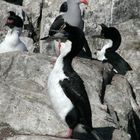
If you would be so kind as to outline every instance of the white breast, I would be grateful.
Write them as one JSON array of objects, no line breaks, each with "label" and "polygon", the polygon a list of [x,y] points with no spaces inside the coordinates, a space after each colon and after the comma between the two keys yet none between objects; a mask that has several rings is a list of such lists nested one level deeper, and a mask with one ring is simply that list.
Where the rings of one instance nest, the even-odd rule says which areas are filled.
[{"label": "white breast", "polygon": [[110,39],[109,42],[105,45],[103,47],[100,51],[97,51],[97,59],[101,61],[106,60],[108,59],[105,57],[105,55],[106,49],[111,48],[113,44],[113,43]]},{"label": "white breast", "polygon": [[11,34],[11,30],[10,32],[9,30],[4,40],[0,45],[0,53],[2,53],[14,51],[27,51],[27,49],[24,43],[20,40],[19,35],[17,31],[13,31]]},{"label": "white breast", "polygon": [[62,69],[63,69],[62,57],[60,55],[56,62],[54,68],[51,73],[48,79],[48,92],[50,96],[53,106],[55,110],[61,118],[63,121],[65,118],[65,117],[69,111],[73,108],[73,105],[69,99],[65,94],[59,83],[60,80],[64,80],[65,78],[69,78],[64,74]]}]

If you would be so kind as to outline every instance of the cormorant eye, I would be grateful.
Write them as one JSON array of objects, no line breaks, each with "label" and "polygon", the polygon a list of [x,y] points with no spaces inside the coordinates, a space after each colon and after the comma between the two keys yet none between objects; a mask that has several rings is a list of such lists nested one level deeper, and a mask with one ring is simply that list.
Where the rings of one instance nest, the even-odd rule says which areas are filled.
[{"label": "cormorant eye", "polygon": [[94,55],[97,55],[97,52],[94,52]]}]

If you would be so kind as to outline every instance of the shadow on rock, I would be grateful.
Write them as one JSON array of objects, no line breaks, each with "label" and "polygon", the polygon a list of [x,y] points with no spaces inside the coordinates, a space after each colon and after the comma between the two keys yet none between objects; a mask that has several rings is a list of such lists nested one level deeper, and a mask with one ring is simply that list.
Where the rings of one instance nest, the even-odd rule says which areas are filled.
[{"label": "shadow on rock", "polygon": [[[112,140],[112,135],[115,129],[114,127],[104,127],[100,128],[94,128],[94,129],[99,137],[102,137],[103,140]],[[75,131],[73,134],[73,138],[75,139],[84,140],[96,140],[98,139],[94,138],[92,134],[89,134],[85,132],[81,133],[83,132],[79,132]]]}]

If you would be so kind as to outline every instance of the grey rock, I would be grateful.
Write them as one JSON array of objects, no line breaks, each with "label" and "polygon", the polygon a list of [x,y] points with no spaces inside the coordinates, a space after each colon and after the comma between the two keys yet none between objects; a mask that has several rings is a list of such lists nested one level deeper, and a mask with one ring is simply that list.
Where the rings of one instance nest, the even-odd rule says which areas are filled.
[{"label": "grey rock", "polygon": [[[86,15],[86,19],[90,20],[90,22],[91,24],[96,23],[101,23],[103,22],[109,24],[114,24],[124,22],[130,20],[128,19],[136,18],[140,18],[139,10],[140,6],[140,2],[136,0],[130,0],[129,2],[126,0],[121,1],[119,0],[113,0],[115,1],[107,0],[102,1],[100,0],[91,0],[89,5],[88,8]],[[133,7],[133,10],[131,10],[131,7]]]},{"label": "grey rock", "polygon": [[128,2],[127,0],[119,1],[121,0],[116,0],[112,2],[112,22],[115,23],[120,23],[126,21],[127,21],[132,18],[140,18],[140,13],[139,15],[140,11],[140,1],[136,0],[131,0]]},{"label": "grey rock", "polygon": [[124,77],[120,75],[115,75],[112,80],[111,85],[108,85],[106,89],[105,96],[105,102],[107,103],[109,111],[111,115],[113,120],[116,125],[117,128],[124,128],[122,129],[127,130],[128,124],[128,115],[129,113],[132,109],[131,100],[133,100],[133,98],[131,88],[128,82]]},{"label": "grey rock", "polygon": [[36,47],[34,44],[32,39],[28,37],[23,37],[21,36],[20,38],[23,43],[24,43],[27,48],[27,49],[29,52],[33,52],[35,47]]},{"label": "grey rock", "polygon": [[138,105],[136,105],[134,110],[135,110],[139,111],[140,109],[140,75],[139,71],[134,71],[132,72],[128,72],[126,76],[129,82],[132,87],[134,96],[136,101]]},{"label": "grey rock", "polygon": [[33,0],[35,1],[29,0],[23,0],[23,6],[26,12],[30,19],[30,21],[32,24],[35,30],[37,30],[39,25],[38,25],[40,21],[39,20],[39,19],[41,15],[42,9],[41,10],[42,6],[42,0]]},{"label": "grey rock", "polygon": [[[65,0],[60,0],[59,3],[57,1],[53,0],[45,0],[43,6],[44,4],[42,11],[41,27],[40,28],[40,38],[46,37],[48,34],[50,27],[50,26],[58,15],[59,13],[59,8],[62,3]],[[40,53],[45,53],[47,52],[49,48],[47,48],[49,44],[47,43],[45,42],[47,41],[41,41],[39,42],[40,46],[39,44],[40,48]],[[53,49],[50,53],[52,56],[52,54],[55,55]]]},{"label": "grey rock", "polygon": [[[62,138],[58,138],[47,136],[26,136],[22,135],[24,136],[17,136],[10,138],[3,139],[6,140],[71,140],[69,139]],[[74,139],[73,138],[73,140],[74,140]]]},{"label": "grey rock", "polygon": [[113,133],[112,140],[131,140],[131,136],[124,131],[115,129],[115,131]]},{"label": "grey rock", "polygon": [[[1,61],[5,60],[5,65],[1,64],[1,80],[0,89],[1,97],[0,102],[2,103],[0,107],[1,108],[0,113],[0,122],[3,122],[9,124],[14,130],[24,134],[28,133],[45,134],[54,134],[59,133],[62,129],[62,133],[65,127],[65,125],[61,123],[50,106],[49,102],[49,98],[47,96],[45,92],[43,95],[43,89],[44,83],[39,79],[42,75],[46,83],[46,79],[49,73],[48,74],[49,69],[45,69],[49,63],[49,62],[44,59],[43,56],[38,56],[42,58],[42,60],[34,55],[31,55],[14,53],[6,54],[6,53],[0,57]],[[32,73],[32,76],[30,76],[30,73]],[[8,59],[4,59],[6,58],[10,58]],[[26,67],[30,67],[29,69]],[[40,77],[36,77],[37,75]],[[33,72],[36,71],[35,73]],[[42,73],[43,75],[40,74]]]}]

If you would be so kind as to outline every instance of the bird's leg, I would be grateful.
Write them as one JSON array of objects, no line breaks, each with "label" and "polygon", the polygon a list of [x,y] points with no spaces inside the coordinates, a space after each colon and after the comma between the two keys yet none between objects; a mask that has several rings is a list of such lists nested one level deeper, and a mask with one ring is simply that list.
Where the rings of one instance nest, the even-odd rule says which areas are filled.
[{"label": "bird's leg", "polygon": [[65,137],[67,138],[71,138],[72,137],[72,133],[73,131],[70,127],[67,131],[67,133]]},{"label": "bird's leg", "polygon": [[58,40],[58,48],[59,50],[58,55],[60,55],[61,42],[61,40]]},{"label": "bird's leg", "polygon": [[[56,55],[59,56],[60,54],[61,42],[61,40],[58,40],[58,43],[56,47],[55,46]],[[57,59],[57,57],[55,57],[51,59],[51,63],[54,64],[55,64],[55,63]]]},{"label": "bird's leg", "polygon": [[52,59],[51,57],[50,63],[54,65],[56,61],[56,59],[58,58],[54,57]]},{"label": "bird's leg", "polygon": [[56,42],[55,47],[57,57],[58,56],[60,55],[61,42],[61,40],[59,38]]}]

